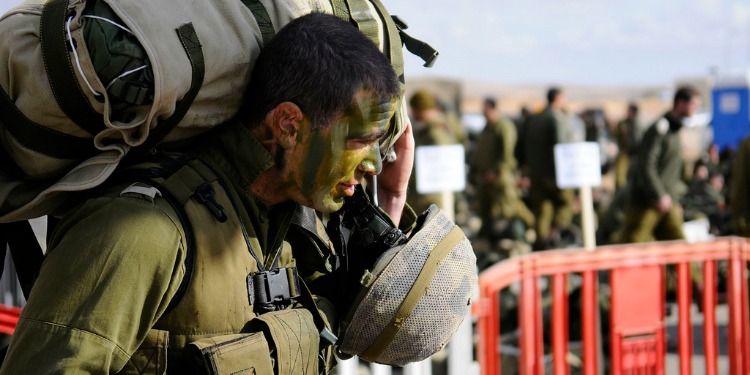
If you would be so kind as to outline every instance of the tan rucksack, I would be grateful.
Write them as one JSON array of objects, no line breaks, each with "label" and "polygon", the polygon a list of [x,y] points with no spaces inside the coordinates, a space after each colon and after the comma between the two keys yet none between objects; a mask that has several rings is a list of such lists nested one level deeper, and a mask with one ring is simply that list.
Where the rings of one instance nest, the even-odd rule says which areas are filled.
[{"label": "tan rucksack", "polygon": [[[242,100],[251,69],[263,45],[281,27],[297,17],[315,11],[337,15],[354,23],[387,54],[403,83],[402,38],[408,49],[428,60],[433,60],[438,54],[428,46],[403,33],[404,23],[388,14],[379,0],[236,0],[191,2],[124,0],[27,0],[0,17],[0,174],[0,223],[28,219],[56,212],[67,197],[67,193],[90,189],[103,183],[127,155],[145,154],[157,147],[178,144],[214,127],[235,115]],[[98,46],[86,45],[86,22],[103,22],[122,30],[127,38],[136,38],[141,55],[148,63],[114,75],[95,68],[91,56],[99,56]],[[121,88],[124,78],[136,74],[152,81],[151,86],[138,87],[139,82]],[[403,99],[392,128],[401,129],[406,115]],[[92,4],[111,16],[102,18]],[[134,100],[124,104],[118,94]],[[114,79],[103,82],[101,78],[107,74]],[[391,141],[400,134],[397,130],[391,137]]]}]

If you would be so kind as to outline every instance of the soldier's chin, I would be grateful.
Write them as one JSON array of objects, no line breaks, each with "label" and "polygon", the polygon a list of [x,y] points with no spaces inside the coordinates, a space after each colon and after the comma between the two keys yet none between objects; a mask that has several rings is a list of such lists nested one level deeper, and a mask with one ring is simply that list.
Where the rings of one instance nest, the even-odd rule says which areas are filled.
[{"label": "soldier's chin", "polygon": [[343,206],[344,202],[344,198],[340,197],[328,196],[319,201],[315,203],[313,208],[317,211],[328,214],[339,211]]}]

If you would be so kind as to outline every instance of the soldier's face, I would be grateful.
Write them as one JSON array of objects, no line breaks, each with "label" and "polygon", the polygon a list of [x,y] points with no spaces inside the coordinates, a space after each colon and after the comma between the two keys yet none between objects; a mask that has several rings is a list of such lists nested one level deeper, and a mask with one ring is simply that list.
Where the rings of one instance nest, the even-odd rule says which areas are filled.
[{"label": "soldier's face", "polygon": [[324,213],[335,212],[341,208],[345,197],[353,195],[355,186],[361,183],[366,174],[378,175],[383,167],[379,145],[379,139],[386,133],[395,109],[396,99],[387,99],[377,98],[364,92],[360,92],[346,114],[335,120],[333,124],[323,129],[300,131],[300,151],[298,155],[298,169],[294,180],[300,194],[298,202]]},{"label": "soldier's face", "polygon": [[695,114],[700,108],[702,103],[701,99],[698,95],[694,95],[690,100],[684,101],[677,101],[678,105],[677,112],[682,118],[689,117]]}]

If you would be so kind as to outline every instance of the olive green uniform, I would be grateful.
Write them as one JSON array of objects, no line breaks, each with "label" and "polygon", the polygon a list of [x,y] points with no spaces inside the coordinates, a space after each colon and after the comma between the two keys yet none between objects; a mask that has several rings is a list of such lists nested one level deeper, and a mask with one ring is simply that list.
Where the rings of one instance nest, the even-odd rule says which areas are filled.
[{"label": "olive green uniform", "polygon": [[[457,142],[450,130],[442,114],[435,119],[427,122],[415,121],[413,125],[414,138],[416,147],[425,146],[440,146],[456,144]],[[423,213],[432,203],[442,208],[441,193],[431,193],[421,194],[417,192],[416,179],[417,170],[418,166],[415,158],[415,165],[409,181],[407,197],[407,203],[418,213]]]},{"label": "olive green uniform", "polygon": [[[1,374],[87,373],[164,374],[167,367],[170,371],[195,370],[186,347],[191,343],[206,345],[232,339],[236,345],[225,348],[224,354],[235,355],[241,362],[250,359],[257,374],[265,373],[271,361],[265,335],[247,327],[261,317],[273,316],[265,325],[294,323],[294,329],[280,329],[296,346],[281,359],[282,347],[274,350],[279,373],[318,373],[318,331],[311,316],[319,313],[305,308],[283,310],[281,315],[265,314],[259,316],[249,301],[247,275],[258,270],[260,263],[266,268],[305,265],[299,272],[304,275],[332,270],[330,249],[293,249],[285,239],[294,212],[302,207],[290,201],[269,208],[246,189],[262,172],[273,166],[273,158],[245,127],[233,124],[223,130],[198,157],[209,170],[184,166],[171,175],[179,184],[195,176],[206,177],[216,191],[215,202],[226,210],[228,220],[220,223],[209,209],[193,199],[185,203],[196,244],[192,262],[187,251],[188,237],[175,209],[161,197],[120,192],[123,186],[113,188],[85,201],[62,218],[51,239],[48,253],[28,303],[24,308]],[[175,308],[168,308],[174,296],[183,294]],[[332,316],[326,316],[329,326],[336,326]],[[191,276],[189,283],[183,283],[187,274]],[[209,172],[212,168],[218,181]]]},{"label": "olive green uniform", "polygon": [[[655,123],[645,132],[639,148],[638,158],[634,171],[631,190],[630,205],[627,211],[625,227],[622,236],[622,242],[647,242],[655,240],[664,240],[685,239],[682,229],[683,219],[678,207],[682,168],[681,144],[679,133],[681,122],[667,113]],[[661,214],[655,206],[662,195],[669,195],[673,203],[669,211]]]},{"label": "olive green uniform", "polygon": [[531,185],[529,195],[530,193],[531,208],[536,218],[537,246],[550,239],[552,227],[562,228],[570,225],[572,221],[574,201],[574,192],[569,189],[559,189],[556,184],[554,149],[555,144],[572,142],[574,138],[574,131],[572,122],[568,116],[559,110],[548,106],[540,114],[533,115],[525,131],[524,147]]},{"label": "olive green uniform", "polygon": [[734,163],[731,176],[730,187],[730,200],[732,216],[732,223],[733,229],[738,236],[750,237],[750,141],[750,137],[746,137],[739,145],[737,153],[734,158]]},{"label": "olive green uniform", "polygon": [[[488,122],[478,137],[473,160],[471,166],[472,176],[477,186],[477,210],[482,221],[482,229],[479,233],[488,234],[493,222],[501,218],[508,219],[516,217],[521,219],[530,227],[535,223],[534,216],[522,200],[519,189],[516,183],[516,175],[517,165],[514,153],[517,137],[515,126],[508,118],[501,118],[492,123]],[[492,180],[487,179],[492,176]]]},{"label": "olive green uniform", "polygon": [[618,153],[615,162],[615,185],[617,189],[622,188],[626,183],[632,158],[636,152],[636,138],[637,124],[634,119],[624,119],[616,125],[614,136],[618,147]]},{"label": "olive green uniform", "polygon": [[458,117],[452,112],[447,112],[449,113],[444,113],[445,120],[456,143],[466,146],[468,142],[468,135],[465,128]]}]

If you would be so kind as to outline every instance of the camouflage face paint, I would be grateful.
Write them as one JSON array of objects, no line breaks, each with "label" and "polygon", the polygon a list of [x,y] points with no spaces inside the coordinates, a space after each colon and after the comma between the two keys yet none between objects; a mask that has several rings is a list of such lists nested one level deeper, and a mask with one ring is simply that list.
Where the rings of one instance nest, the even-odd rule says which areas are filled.
[{"label": "camouflage face paint", "polygon": [[365,173],[374,174],[380,173],[382,166],[378,140],[386,133],[395,109],[396,99],[380,99],[360,91],[349,110],[328,127],[310,132],[309,136],[302,136],[300,157],[298,161],[298,185],[301,195],[308,205],[322,212],[334,212],[341,208],[344,198],[353,194],[355,185],[361,183]]}]

